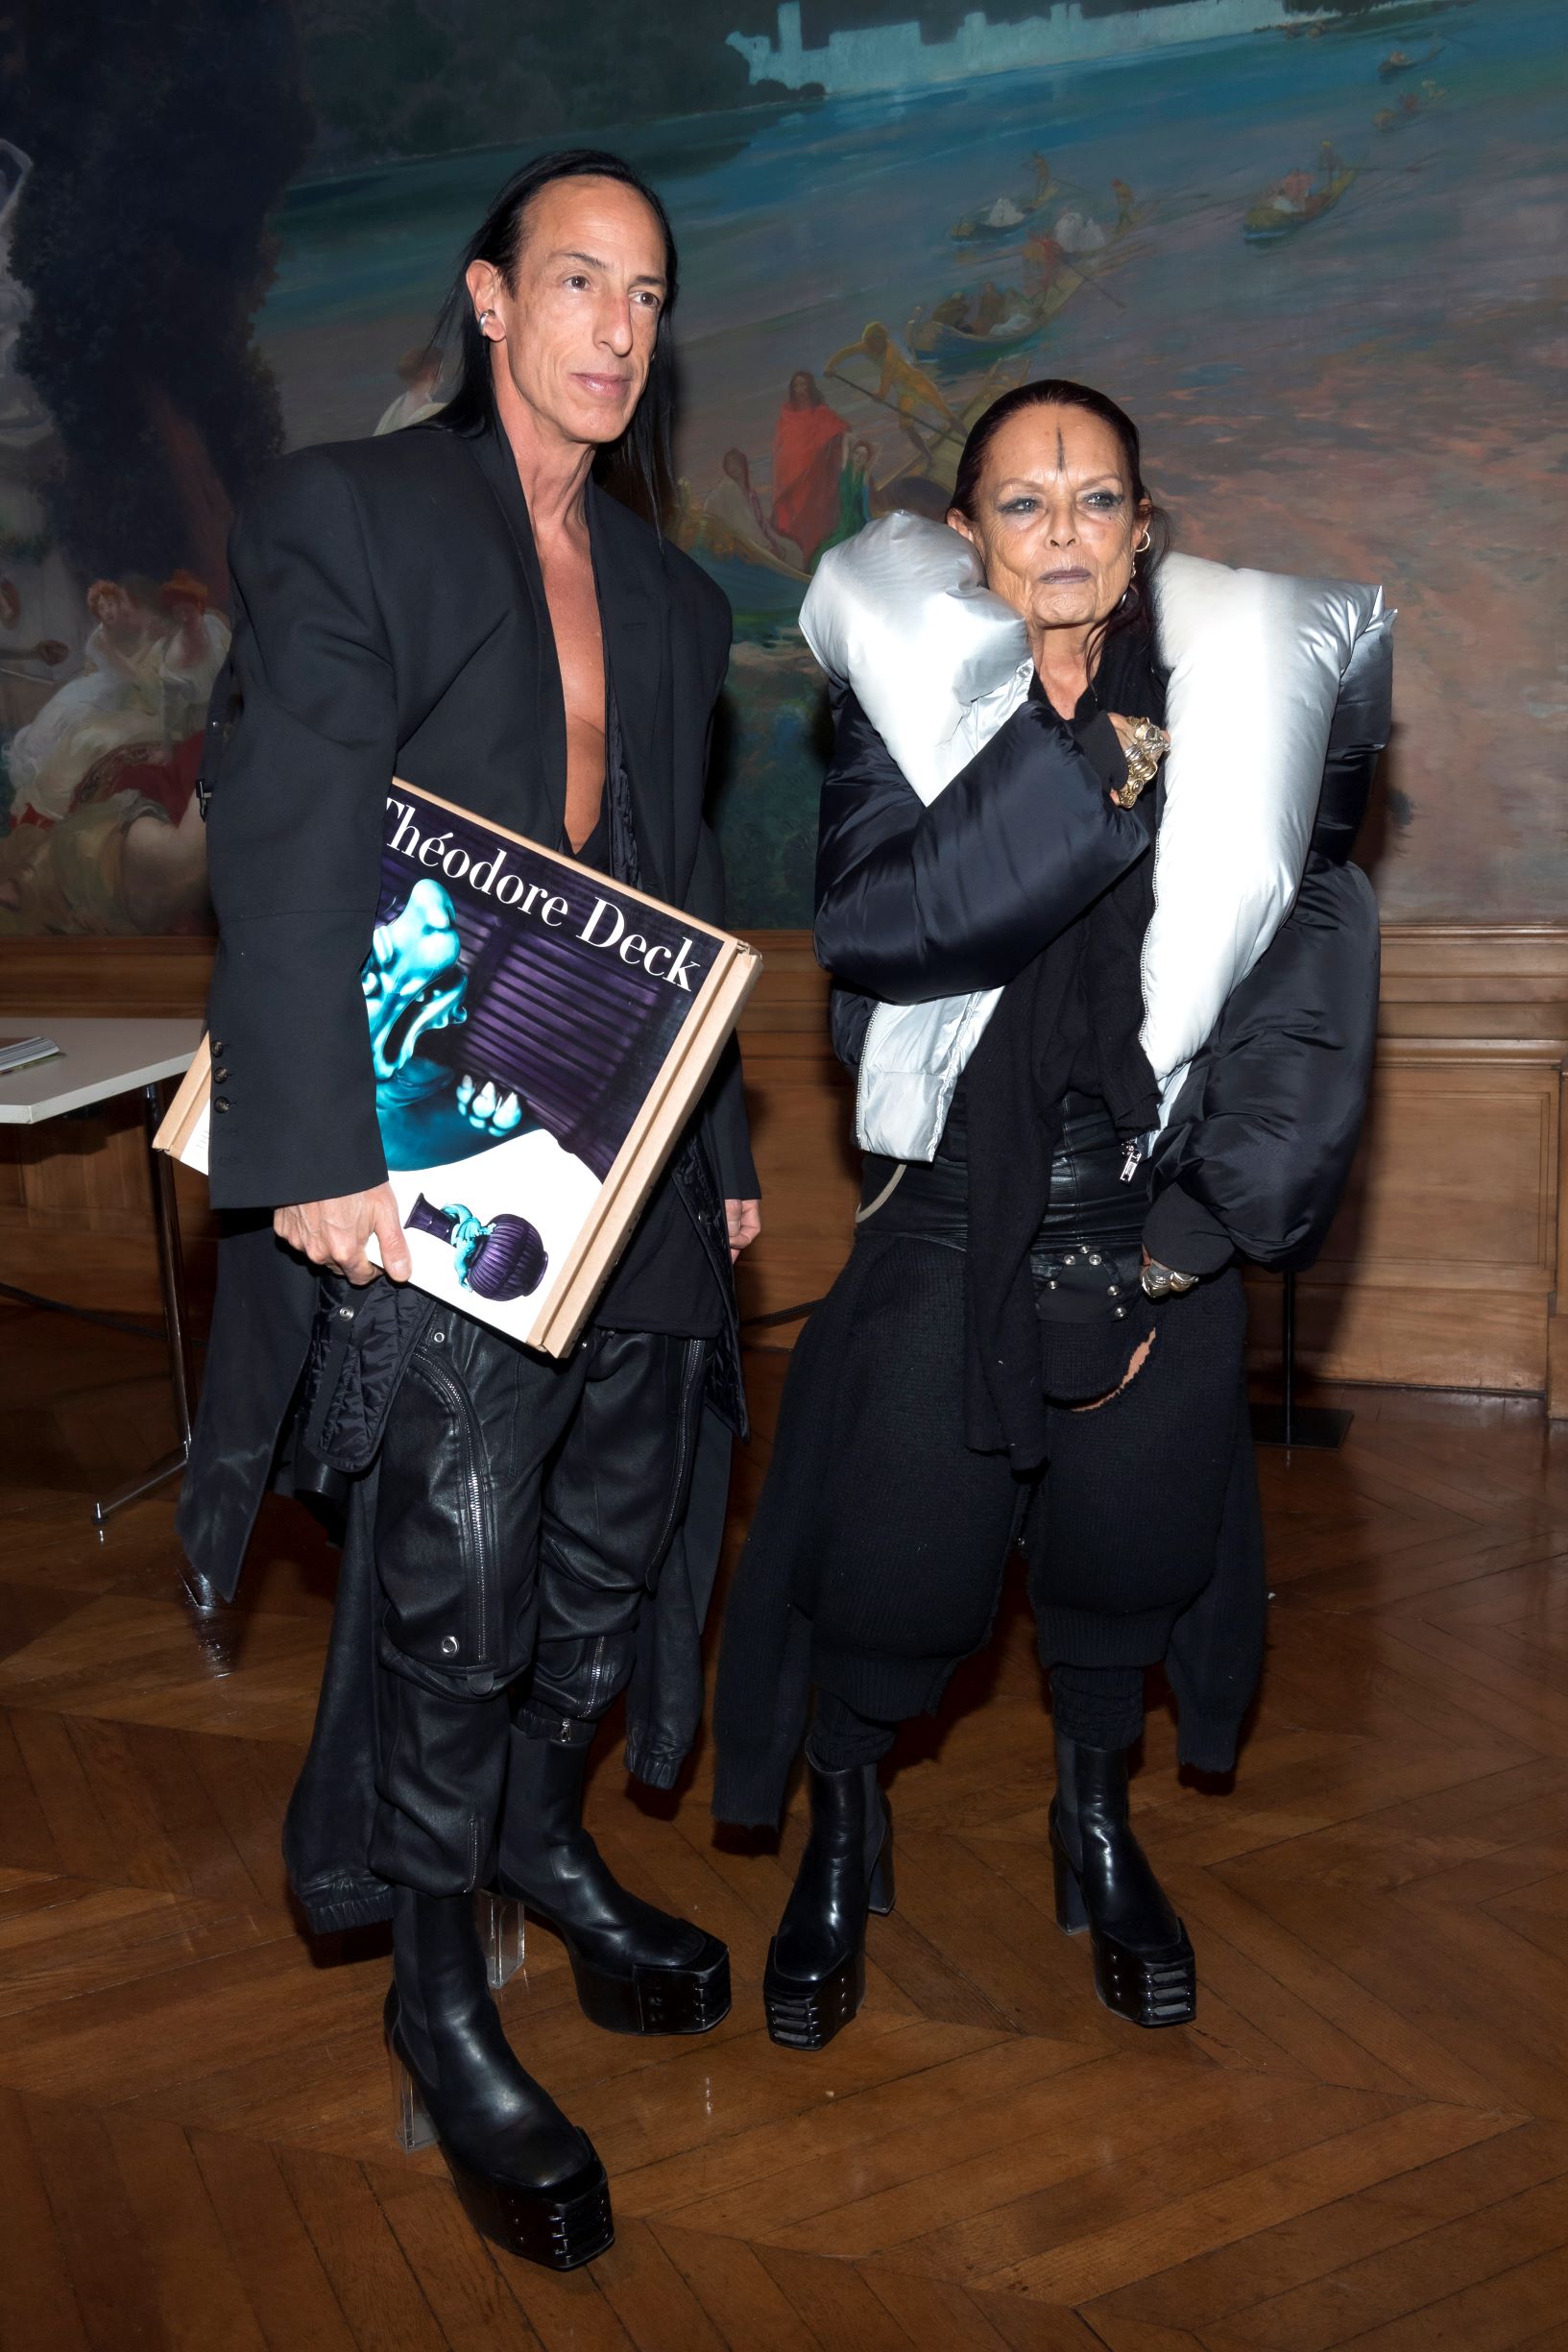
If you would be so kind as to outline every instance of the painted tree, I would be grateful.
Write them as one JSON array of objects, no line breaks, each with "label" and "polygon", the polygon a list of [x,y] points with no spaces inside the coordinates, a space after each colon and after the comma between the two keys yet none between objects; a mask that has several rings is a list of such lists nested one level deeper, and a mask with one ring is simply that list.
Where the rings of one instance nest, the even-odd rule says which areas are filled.
[{"label": "painted tree", "polygon": [[66,7],[30,12],[25,53],[25,141],[36,167],[18,208],[12,267],[34,300],[16,357],[55,417],[64,460],[53,492],[57,526],[69,557],[84,576],[189,568],[221,594],[225,540],[232,506],[260,465],[282,445],[277,388],[253,345],[253,323],[274,263],[266,217],[308,148],[312,120],[301,92],[294,18],[282,0],[151,0],[151,6],[118,11]]},{"label": "painted tree", "polygon": [[777,14],[772,0],[684,0],[679,8],[649,7],[646,0],[604,0],[590,18],[573,0],[297,0],[306,81],[318,114],[321,158],[329,161],[416,156],[552,136],[574,139],[608,127],[737,108],[792,93],[751,85],[745,63],[725,38],[741,22],[771,31]]}]

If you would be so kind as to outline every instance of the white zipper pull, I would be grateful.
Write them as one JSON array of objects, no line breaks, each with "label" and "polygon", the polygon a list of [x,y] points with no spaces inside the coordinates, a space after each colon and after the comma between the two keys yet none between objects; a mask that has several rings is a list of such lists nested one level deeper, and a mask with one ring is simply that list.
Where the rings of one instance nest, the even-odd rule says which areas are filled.
[{"label": "white zipper pull", "polygon": [[1134,1140],[1128,1144],[1119,1181],[1125,1183],[1131,1182],[1134,1178],[1143,1156],[1142,1146]]}]

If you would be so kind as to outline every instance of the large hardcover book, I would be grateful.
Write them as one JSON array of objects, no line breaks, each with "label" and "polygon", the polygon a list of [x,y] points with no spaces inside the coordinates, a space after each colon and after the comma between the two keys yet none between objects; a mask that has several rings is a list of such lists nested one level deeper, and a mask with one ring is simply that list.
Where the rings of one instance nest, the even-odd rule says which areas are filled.
[{"label": "large hardcover book", "polygon": [[[377,921],[363,978],[377,1112],[389,1176],[410,1245],[414,1283],[524,1344],[556,1356],[571,1347],[712,1074],[761,968],[757,953],[738,939],[438,797],[395,781],[388,799]],[[206,1172],[212,1069],[205,1041],[156,1138],[160,1148]]]}]

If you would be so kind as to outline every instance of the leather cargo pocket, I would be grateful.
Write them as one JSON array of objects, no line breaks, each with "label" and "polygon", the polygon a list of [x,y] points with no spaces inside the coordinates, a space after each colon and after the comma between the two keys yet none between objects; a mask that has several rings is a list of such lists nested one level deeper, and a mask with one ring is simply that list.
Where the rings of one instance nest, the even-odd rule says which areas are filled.
[{"label": "leather cargo pocket", "polygon": [[650,1550],[646,1585],[650,1593],[657,1590],[660,1574],[687,1503],[703,1398],[702,1386],[712,1344],[694,1337],[679,1343],[677,1381],[675,1445],[671,1461],[667,1498],[656,1539]]},{"label": "leather cargo pocket", "polygon": [[392,1614],[387,1631],[398,1650],[425,1665],[454,1673],[494,1668],[499,1646],[495,1506],[473,1404],[451,1369],[438,1357],[439,1334],[417,1349],[408,1365],[387,1421],[378,1484],[374,1537],[377,1575]]}]

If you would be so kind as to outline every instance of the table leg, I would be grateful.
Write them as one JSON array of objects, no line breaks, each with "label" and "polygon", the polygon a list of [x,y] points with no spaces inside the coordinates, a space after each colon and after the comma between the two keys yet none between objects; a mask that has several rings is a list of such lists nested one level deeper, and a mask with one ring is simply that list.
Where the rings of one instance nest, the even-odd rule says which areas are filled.
[{"label": "table leg", "polygon": [[171,1385],[178,1443],[173,1452],[93,1505],[93,1519],[101,1530],[114,1510],[147,1493],[184,1469],[189,1460],[191,1430],[191,1361],[183,1310],[183,1273],[172,1159],[154,1148],[153,1140],[162,1117],[162,1089],[155,1082],[144,1087],[144,1115]]}]

